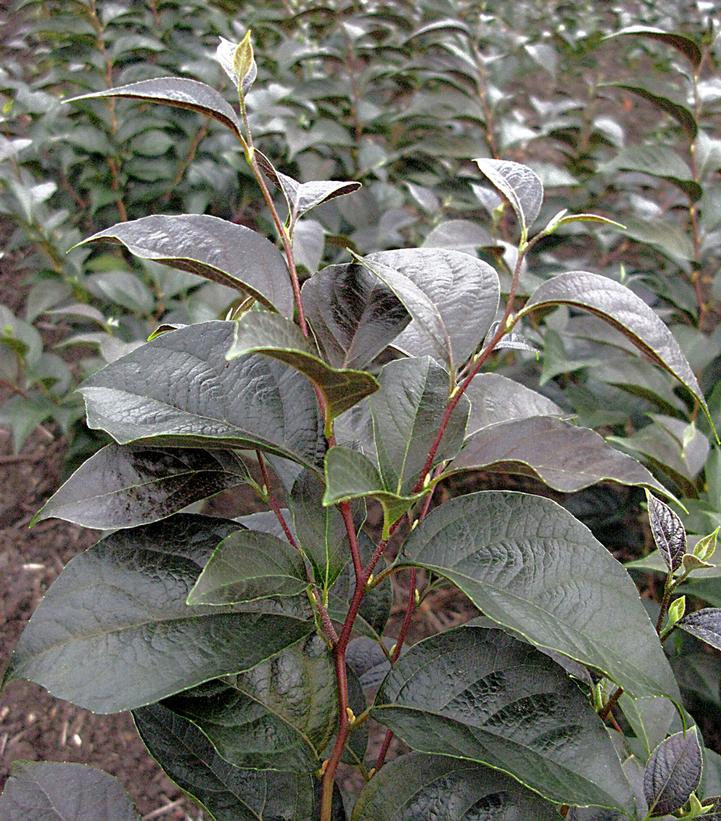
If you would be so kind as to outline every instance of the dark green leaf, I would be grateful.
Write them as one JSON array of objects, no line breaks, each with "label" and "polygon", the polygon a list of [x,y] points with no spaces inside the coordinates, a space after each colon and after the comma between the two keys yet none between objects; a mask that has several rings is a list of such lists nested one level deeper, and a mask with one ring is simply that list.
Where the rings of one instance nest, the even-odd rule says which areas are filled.
[{"label": "dark green leaf", "polygon": [[320,767],[320,756],[337,727],[337,704],[336,685],[332,657],[325,642],[314,635],[243,675],[209,682],[164,701],[164,705],[193,722],[210,740],[222,758],[235,766],[256,769],[270,768],[289,772],[313,772]]},{"label": "dark green leaf", "polygon": [[683,617],[677,626],[686,632],[717,649],[721,649],[721,609],[717,608],[704,608],[687,615]]},{"label": "dark green leaf", "polygon": [[417,821],[435,818],[445,821],[532,821],[553,821],[558,818],[556,808],[522,787],[515,781],[502,773],[471,762],[417,753],[410,753],[386,764],[363,789],[356,803],[352,817],[353,821]]},{"label": "dark green leaf", "polygon": [[684,526],[677,514],[667,505],[659,500],[647,491],[646,496],[648,507],[649,522],[654,541],[669,570],[674,571],[680,567],[683,557],[686,552],[687,540]]},{"label": "dark green leaf", "polygon": [[668,180],[680,188],[695,202],[703,195],[703,188],[694,180],[692,171],[682,158],[672,149],[664,146],[654,145],[638,145],[625,148],[614,158],[599,168],[602,173],[612,175],[620,170],[638,172]]},{"label": "dark green leaf", "polygon": [[236,323],[233,341],[225,357],[231,361],[246,354],[260,353],[286,363],[306,376],[321,392],[325,398],[331,420],[335,417],[378,389],[378,384],[372,375],[364,371],[334,368],[322,360],[310,341],[304,337],[297,325],[281,316],[267,312],[251,311]]},{"label": "dark green leaf", "polygon": [[610,87],[620,88],[632,93],[650,102],[659,109],[664,111],[674,118],[690,137],[695,138],[698,131],[698,127],[695,117],[689,108],[682,103],[672,99],[665,94],[641,85],[618,82],[601,84]]},{"label": "dark green leaf", "polygon": [[689,730],[673,735],[661,743],[656,749],[649,760],[644,775],[644,792],[649,808],[649,816],[659,816],[673,812],[683,806],[700,782],[702,770],[702,754],[695,726]]},{"label": "dark green leaf", "polygon": [[707,413],[707,407],[695,375],[676,340],[654,311],[628,288],[606,277],[583,271],[571,271],[556,276],[541,285],[533,294],[518,316],[524,316],[535,310],[556,305],[566,305],[591,312],[603,319],[625,335],[655,363],[669,372],[691,392]]},{"label": "dark green leaf", "polygon": [[409,535],[400,563],[427,568],[457,585],[487,617],[513,630],[540,647],[551,649],[604,673],[633,695],[669,695],[678,701],[677,685],[636,589],[626,571],[580,522],[551,500],[521,493],[488,491],[453,499],[438,507]]},{"label": "dark green leaf", "polygon": [[526,240],[528,231],[538,216],[543,202],[544,192],[542,183],[538,176],[529,167],[516,162],[484,158],[473,159],[482,172],[510,204],[517,217],[521,230],[522,243]]},{"label": "dark green leaf", "polygon": [[280,252],[269,240],[247,227],[208,215],[187,214],[173,216],[153,215],[126,222],[122,222],[94,234],[79,244],[103,241],[109,241],[123,244],[130,253],[140,258],[164,264],[246,292],[268,307],[277,309],[282,314],[292,316],[294,307],[293,296],[287,266]]},{"label": "dark green leaf", "polygon": [[264,171],[283,193],[287,201],[291,219],[294,223],[299,217],[316,207],[335,198],[352,193],[362,187],[360,182],[328,180],[300,182],[289,176],[278,172],[264,155],[259,161]]},{"label": "dark green leaf", "polygon": [[82,764],[68,763],[15,761],[0,800],[0,815],[4,821],[118,821],[139,821],[139,816],[122,786],[116,779],[104,772]]},{"label": "dark green leaf", "polygon": [[655,27],[640,25],[631,25],[609,35],[606,39],[626,35],[634,35],[644,38],[663,42],[675,48],[687,57],[696,69],[702,61],[702,52],[695,40],[687,34],[665,31]]},{"label": "dark green leaf", "polygon": [[184,450],[110,444],[104,447],[89,459],[63,484],[34,517],[33,523],[51,518],[60,518],[86,527],[105,530],[132,527],[157,521],[181,510],[191,504],[249,480],[248,468],[230,451],[193,449]]},{"label": "dark green leaf", "polygon": [[322,423],[313,389],[304,377],[286,365],[261,355],[246,356],[231,363],[224,360],[235,330],[235,322],[212,321],[186,327],[164,334],[104,368],[84,382],[80,389],[85,398],[90,428],[105,430],[120,444],[145,442],[168,446],[261,448],[307,465],[317,465],[323,454]]},{"label": "dark green leaf", "polygon": [[[497,273],[491,266],[473,256],[459,251],[436,248],[419,248],[374,253],[365,258],[372,271],[379,264],[383,266],[378,275],[399,297],[413,317],[413,322],[395,339],[394,346],[413,356],[433,355],[438,359],[438,343],[448,341],[449,349],[444,359],[458,367],[473,353],[483,340],[498,311],[500,287]],[[441,319],[440,337],[434,326],[429,325],[422,309],[415,309],[408,284],[382,274],[387,269],[395,271],[414,285],[432,303]]]},{"label": "dark green leaf", "polygon": [[294,596],[301,594],[307,586],[304,561],[298,552],[289,543],[270,534],[248,530],[239,530],[225,538],[217,547],[187,598],[188,605],[221,605],[238,603],[273,597]]},{"label": "dark green leaf", "polygon": [[216,821],[293,821],[313,817],[314,797],[314,779],[311,775],[241,769],[234,767],[219,756],[206,736],[192,723],[158,703],[132,712],[140,736],[153,757],[174,781],[204,807]]},{"label": "dark green leaf", "polygon": [[557,664],[536,649],[496,629],[465,626],[419,642],[397,661],[379,689],[371,715],[394,731],[414,750],[474,761],[504,771],[548,799],[569,804],[606,806],[623,810],[631,803],[630,791],[612,743],[602,723],[582,693]]},{"label": "dark green leaf", "polygon": [[15,649],[7,675],[10,680],[26,678],[47,688],[51,693],[95,712],[112,713],[143,706],[218,676],[249,669],[303,638],[313,629],[312,622],[269,612],[219,612],[217,608],[187,607],[186,598],[205,562],[218,542],[239,527],[233,521],[183,514],[133,530],[119,530],[70,561],[34,613]]},{"label": "dark green leaf", "polygon": [[363,368],[387,347],[410,322],[410,315],[394,293],[359,264],[345,264],[326,267],[305,282],[302,289],[302,297],[308,319],[329,362],[337,368]]},{"label": "dark green leaf", "polygon": [[82,100],[107,97],[121,97],[168,105],[192,110],[214,118],[230,128],[242,141],[242,131],[240,121],[234,110],[217,91],[204,83],[189,79],[176,77],[154,78],[72,98],[65,102],[76,102]]},{"label": "dark green leaf", "polygon": [[654,488],[658,492],[667,493],[648,470],[631,457],[614,449],[592,430],[576,426],[555,417],[536,416],[497,424],[481,429],[467,439],[464,448],[447,469],[451,472],[480,469],[535,476],[552,488],[562,492],[575,492],[602,481],[611,481],[626,485],[637,485]]}]

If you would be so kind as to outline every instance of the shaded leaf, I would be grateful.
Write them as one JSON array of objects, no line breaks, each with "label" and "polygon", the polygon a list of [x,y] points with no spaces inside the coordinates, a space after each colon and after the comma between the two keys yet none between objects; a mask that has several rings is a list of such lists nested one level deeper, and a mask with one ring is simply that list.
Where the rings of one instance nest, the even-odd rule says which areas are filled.
[{"label": "shaded leaf", "polygon": [[261,355],[246,356],[229,363],[224,359],[235,330],[235,322],[212,321],[189,326],[164,334],[104,368],[85,381],[79,390],[85,397],[89,427],[106,431],[120,444],[145,442],[168,446],[260,448],[308,465],[318,464],[324,449],[321,420],[313,389],[303,376],[284,364]]},{"label": "shaded leaf", "polygon": [[659,109],[664,111],[674,118],[685,131],[693,138],[697,136],[698,128],[695,117],[689,108],[683,104],[659,92],[641,85],[618,82],[601,84],[608,87],[619,88],[632,93],[650,102]]},{"label": "shaded leaf", "polygon": [[486,616],[523,636],[533,644],[553,650],[605,674],[633,695],[669,695],[678,701],[677,685],[636,589],[626,571],[578,520],[551,500],[521,493],[490,491],[455,498],[434,509],[410,535],[402,552],[401,565],[425,567],[457,585]]},{"label": "shaded leaf", "polygon": [[540,211],[544,195],[543,186],[540,179],[529,167],[516,162],[483,158],[473,159],[481,171],[510,204],[517,217],[521,230],[522,242],[526,240],[528,231],[537,218]]},{"label": "shaded leaf", "polygon": [[32,523],[51,518],[60,518],[86,527],[105,530],[132,527],[157,521],[181,510],[194,502],[207,498],[225,489],[247,482],[250,478],[246,467],[239,458],[229,451],[183,450],[109,444],[81,465],[36,514]]},{"label": "shaded leaf", "polygon": [[721,609],[717,608],[704,608],[684,616],[677,625],[681,629],[717,649],[721,649]]},{"label": "shaded leaf", "polygon": [[642,25],[633,25],[624,28],[607,36],[607,39],[625,35],[635,35],[647,39],[663,42],[675,48],[688,58],[697,69],[702,59],[702,52],[694,39],[686,34],[666,31],[655,27]]},{"label": "shaded leaf", "polygon": [[372,712],[374,718],[392,729],[414,750],[466,759],[500,769],[552,801],[584,805],[590,804],[625,809],[632,799],[616,753],[602,723],[581,692],[558,665],[536,649],[496,629],[468,625],[419,642],[397,661],[380,687]]},{"label": "shaded leaf", "polygon": [[219,541],[239,527],[236,522],[180,513],[160,523],[115,532],[69,562],[34,613],[17,643],[6,677],[10,680],[25,678],[44,686],[54,695],[99,713],[117,712],[142,706],[215,677],[251,668],[307,635],[313,628],[312,622],[268,612],[233,612],[187,607],[185,600],[207,558]]},{"label": "shaded leaf", "polygon": [[693,174],[689,166],[673,149],[658,145],[649,146],[645,145],[638,145],[625,148],[614,158],[600,167],[601,172],[610,175],[620,170],[639,172],[670,181],[682,190],[695,202],[702,196],[703,191],[700,185],[693,178]]},{"label": "shaded leaf", "polygon": [[700,782],[702,770],[702,754],[695,726],[685,733],[680,732],[663,741],[656,749],[649,760],[644,775],[644,792],[649,808],[649,816],[658,816],[673,812],[683,806]]},{"label": "shaded leaf", "polygon": [[648,508],[649,521],[654,541],[669,570],[674,571],[680,567],[687,545],[686,533],[682,522],[672,509],[647,491],[646,496]]}]

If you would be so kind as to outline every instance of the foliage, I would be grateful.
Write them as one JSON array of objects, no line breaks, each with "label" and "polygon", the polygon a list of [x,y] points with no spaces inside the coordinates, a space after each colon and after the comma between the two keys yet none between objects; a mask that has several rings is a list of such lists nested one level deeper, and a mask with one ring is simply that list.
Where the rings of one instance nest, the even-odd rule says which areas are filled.
[{"label": "foliage", "polygon": [[[561,345],[586,333],[636,365],[639,352],[651,360],[638,370],[660,377],[674,401],[684,446],[703,433],[687,423],[692,409],[714,437],[713,415],[684,347],[639,294],[609,276],[578,269],[557,273],[553,238],[567,226],[598,225],[601,233],[618,230],[613,222],[586,210],[578,214],[548,210],[542,180],[528,165],[494,156],[475,159],[476,187],[505,239],[495,262],[430,242],[393,250],[390,234],[370,249],[355,236],[333,264],[302,276],[296,239],[319,213],[363,197],[356,180],[295,180],[255,145],[273,108],[248,32],[237,44],[222,38],[217,57],[237,90],[237,110],[207,84],[185,78],[149,78],[78,96],[75,105],[101,107],[127,98],[194,111],[217,121],[236,145],[231,167],[244,161],[259,190],[282,251],[253,229],[213,215],[142,216],[96,231],[89,240],[121,243],[132,256],[185,271],[237,292],[225,319],[166,317],[146,343],[132,346],[81,384],[89,426],[114,440],[81,466],[39,512],[112,532],[69,563],[31,618],[16,647],[4,680],[28,679],[95,713],[132,710],[139,733],[158,764],[215,818],[389,819],[466,816],[469,808],[493,817],[651,818],[708,816],[718,802],[702,763],[712,761],[663,646],[687,640],[721,646],[721,608],[687,611],[684,592],[713,572],[717,532],[689,540],[676,496],[683,483],[667,484],[607,438],[570,421],[567,398],[541,395],[521,378],[536,362],[532,343]],[[665,583],[654,625],[628,571],[570,511],[544,495],[461,486],[461,494],[432,508],[437,487],[451,476],[481,469],[533,477],[553,490],[574,494],[599,482],[644,489],[656,553],[634,567],[661,571]],[[470,623],[405,647],[413,612],[442,585],[460,590],[479,612]],[[268,509],[239,520],[205,516],[187,509],[223,489],[246,485]],[[7,814],[59,777],[52,765],[21,765],[1,800]],[[98,816],[94,791],[116,791],[103,775],[79,771],[77,820]],[[404,616],[394,645],[385,642],[394,579],[407,579]],[[670,44],[699,68],[704,51],[679,35],[622,31]],[[336,785],[340,763],[356,767],[366,784],[355,802]],[[446,33],[471,45],[466,23],[444,21],[416,35]],[[370,720],[387,731],[374,765],[367,759]],[[413,751],[384,765],[394,734]],[[700,131],[663,102],[688,135]],[[118,817],[133,817],[125,799],[118,799]],[[510,353],[517,366],[495,373]]]}]

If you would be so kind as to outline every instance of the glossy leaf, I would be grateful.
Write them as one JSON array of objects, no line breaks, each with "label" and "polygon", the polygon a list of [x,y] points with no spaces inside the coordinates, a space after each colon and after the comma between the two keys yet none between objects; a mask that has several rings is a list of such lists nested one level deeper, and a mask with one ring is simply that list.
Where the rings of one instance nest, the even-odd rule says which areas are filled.
[{"label": "glossy leaf", "polygon": [[387,347],[410,322],[410,315],[393,292],[358,263],[328,266],[308,279],[302,287],[302,297],[307,317],[326,357],[333,366],[341,368],[364,368]]},{"label": "glossy leaf", "polygon": [[499,630],[471,626],[449,631],[418,643],[397,661],[379,689],[371,715],[390,728],[415,750],[473,761],[502,770],[550,800],[562,803],[627,808],[632,799],[614,748],[602,723],[578,688],[547,655]]},{"label": "glossy leaf", "polygon": [[304,561],[296,549],[287,542],[270,534],[248,530],[240,530],[229,535],[218,545],[186,599],[189,605],[220,605],[247,602],[265,598],[301,595],[307,586]]},{"label": "glossy leaf", "polygon": [[314,805],[313,775],[242,769],[233,766],[220,757],[206,736],[191,722],[183,718],[161,704],[154,704],[132,712],[140,736],[153,757],[179,787],[189,794],[218,821],[296,821],[300,818],[312,818]]},{"label": "glossy leaf", "polygon": [[626,485],[637,485],[654,488],[658,492],[667,493],[648,470],[631,457],[614,449],[592,430],[576,426],[555,417],[535,416],[489,426],[478,431],[468,438],[464,448],[447,469],[451,472],[480,469],[534,476],[555,490],[568,493],[577,491],[602,481],[611,481]]},{"label": "glossy leaf", "polygon": [[522,242],[527,238],[528,231],[539,215],[544,195],[543,186],[538,176],[528,167],[516,162],[484,158],[473,159],[481,171],[510,204],[517,217],[521,230]]},{"label": "glossy leaf", "polygon": [[221,757],[235,766],[254,769],[270,769],[293,772],[312,772],[320,767],[320,756],[336,728],[337,701],[334,668],[326,643],[317,636],[313,636],[244,674],[206,683],[164,701],[164,705],[193,722],[209,739]]},{"label": "glossy leaf", "polygon": [[239,527],[232,521],[180,513],[171,519],[139,528],[115,532],[69,562],[31,618],[14,650],[7,679],[28,679],[44,686],[54,695],[99,713],[117,712],[142,706],[215,677],[251,668],[306,636],[313,628],[312,622],[270,612],[235,612],[187,607],[185,600],[207,558],[218,542]]},{"label": "glossy leaf", "polygon": [[698,126],[694,115],[686,105],[671,98],[660,92],[642,85],[631,83],[616,82],[603,84],[609,87],[619,88],[632,93],[650,102],[657,108],[669,114],[687,133],[690,137],[695,138],[698,131]]},{"label": "glossy leaf", "polygon": [[284,258],[275,246],[262,235],[244,226],[208,215],[185,214],[175,216],[153,215],[118,224],[98,232],[84,240],[81,245],[93,242],[108,241],[119,243],[135,256],[182,270],[248,293],[269,308],[274,309],[287,316],[293,316],[294,302],[288,271]]},{"label": "glossy leaf", "polygon": [[78,763],[15,761],[0,799],[0,817],[5,821],[90,821],[139,821],[139,816],[127,794],[117,779],[100,770]]},{"label": "glossy leaf", "polygon": [[524,316],[538,309],[561,305],[587,310],[603,319],[629,338],[634,344],[654,362],[672,375],[688,389],[708,413],[700,387],[691,367],[674,337],[654,311],[628,288],[606,277],[583,271],[571,271],[556,276],[541,285],[533,294],[518,316]]},{"label": "glossy leaf", "polygon": [[204,83],[185,78],[175,77],[164,77],[141,81],[71,98],[65,102],[76,102],[90,99],[110,97],[119,97],[142,100],[148,102],[159,103],[181,108],[189,109],[213,118],[221,122],[233,131],[242,141],[242,131],[240,121],[234,110],[217,91]]},{"label": "glossy leaf", "polygon": [[644,775],[644,792],[649,808],[649,816],[658,816],[673,812],[683,806],[700,782],[702,771],[702,754],[695,726],[684,733],[680,732],[663,741],[656,749],[649,760]]},{"label": "glossy leaf", "polygon": [[437,508],[411,533],[403,549],[401,564],[423,567],[444,577],[461,589],[486,616],[523,636],[534,645],[554,650],[606,675],[633,695],[669,695],[678,701],[677,685],[636,589],[626,571],[577,519],[550,499],[512,492],[491,491],[476,493],[450,500]]},{"label": "glossy leaf", "polygon": [[297,325],[279,315],[266,312],[251,311],[235,324],[233,341],[226,355],[229,361],[254,353],[260,353],[287,364],[307,377],[324,396],[332,419],[378,389],[378,384],[372,375],[364,371],[333,368],[320,357],[309,340],[304,337]]},{"label": "glossy leaf", "polygon": [[352,817],[353,821],[417,821],[421,819],[441,818],[445,821],[469,821],[474,818],[492,821],[554,821],[558,815],[555,807],[522,787],[517,782],[500,772],[471,762],[411,752],[386,764],[365,786],[357,800]]},{"label": "glossy leaf", "polygon": [[324,449],[321,419],[313,390],[304,377],[283,364],[261,355],[248,356],[227,363],[224,356],[232,341],[235,322],[212,321],[189,326],[164,334],[104,368],[85,381],[80,389],[85,398],[89,428],[106,430],[119,444],[144,443],[174,446],[260,448],[308,465],[318,464]]},{"label": "glossy leaf", "polygon": [[34,517],[33,523],[51,518],[59,518],[90,528],[106,530],[139,526],[163,519],[195,502],[209,497],[225,489],[247,482],[250,478],[247,469],[241,460],[230,451],[194,449],[184,450],[110,444],[100,450],[78,468]]},{"label": "glossy leaf", "polygon": [[713,647],[717,649],[721,649],[721,609],[717,608],[704,608],[689,614],[685,615],[677,625],[681,629]]},{"label": "glossy leaf", "polygon": [[687,542],[685,529],[678,515],[667,505],[648,492],[646,496],[648,507],[649,522],[654,541],[669,570],[674,571],[680,567],[683,557],[686,552]]},{"label": "glossy leaf", "polygon": [[[448,341],[449,348],[447,360],[459,366],[473,353],[483,340],[498,311],[500,287],[497,273],[491,266],[473,256],[459,251],[436,248],[422,248],[377,252],[369,255],[366,260],[372,267],[379,263],[411,281],[436,308],[442,324],[440,341]],[[431,355],[437,357],[437,339],[435,328],[430,334],[425,320],[404,297],[402,288],[395,293],[405,303],[414,320],[394,341],[394,346],[412,356]],[[395,289],[391,281],[385,281],[390,288]]]},{"label": "glossy leaf", "polygon": [[655,27],[642,25],[631,25],[609,35],[606,39],[627,35],[632,35],[651,40],[662,42],[675,48],[687,57],[696,69],[702,61],[702,53],[696,41],[691,37],[682,33],[666,31]]},{"label": "glossy leaf", "polygon": [[[411,494],[418,480],[423,478],[420,474],[440,428],[449,399],[449,374],[428,356],[420,358],[407,358],[391,362],[383,368],[379,377],[380,389],[369,401],[377,456],[384,489],[400,496]],[[468,400],[463,395],[451,416],[435,457],[436,464],[456,455],[462,446],[470,407]]]}]

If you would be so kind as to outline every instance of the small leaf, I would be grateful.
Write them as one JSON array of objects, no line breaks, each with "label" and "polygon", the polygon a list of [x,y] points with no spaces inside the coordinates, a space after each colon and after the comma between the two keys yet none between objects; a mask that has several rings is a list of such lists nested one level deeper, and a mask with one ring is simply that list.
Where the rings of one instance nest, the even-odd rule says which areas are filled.
[{"label": "small leaf", "polygon": [[621,230],[625,230],[625,225],[604,216],[590,213],[579,213],[575,214],[562,215],[553,226],[553,230],[561,226],[578,222],[589,222],[599,224],[608,227],[612,227]]},{"label": "small leaf", "polygon": [[392,291],[359,264],[330,265],[309,278],[303,285],[302,296],[307,317],[328,361],[337,368],[365,368],[392,342],[411,320],[409,313]]},{"label": "small leaf", "polygon": [[139,821],[139,816],[127,794],[117,779],[100,770],[78,763],[35,762],[18,760],[12,763],[10,774],[0,799],[0,815],[4,821],[96,821]]},{"label": "small leaf", "polygon": [[721,608],[704,608],[684,616],[677,626],[683,630],[717,649],[721,649]]},{"label": "small leaf", "polygon": [[228,451],[187,450],[111,445],[104,447],[89,459],[63,484],[34,517],[31,524],[51,518],[59,518],[90,528],[105,530],[132,527],[157,521],[181,510],[194,502],[207,498],[223,490],[249,481],[248,469],[236,455]]},{"label": "small leaf", "polygon": [[647,100],[659,109],[664,111],[674,118],[690,137],[695,138],[698,131],[698,127],[695,117],[689,108],[682,103],[672,99],[664,94],[641,85],[618,82],[602,83],[601,86],[619,88],[632,93]]},{"label": "small leaf", "polygon": [[132,255],[191,273],[248,293],[267,307],[288,316],[293,316],[294,304],[287,266],[280,252],[269,240],[247,227],[207,215],[188,214],[176,216],[153,215],[118,224],[98,232],[82,241],[80,245],[103,240],[123,244]]},{"label": "small leaf", "polygon": [[[602,724],[578,688],[547,655],[499,630],[466,625],[419,642],[398,660],[379,689],[371,716],[391,729],[412,748],[421,752],[445,755],[482,763],[503,771],[550,800],[562,803],[626,808],[632,799],[613,745]],[[563,743],[549,744],[549,738],[562,739]]]},{"label": "small leaf", "polygon": [[682,807],[699,784],[702,771],[702,756],[696,729],[693,727],[685,733],[681,732],[671,736],[662,742],[653,753],[646,767],[644,775],[644,792],[649,808],[649,816],[661,816],[675,811]]},{"label": "small leaf", "polygon": [[232,66],[236,84],[239,90],[243,95],[247,94],[257,76],[257,67],[254,56],[250,30],[248,30],[243,38],[233,50]]},{"label": "small leaf", "polygon": [[663,42],[675,48],[687,57],[695,68],[699,68],[702,58],[702,52],[695,40],[687,34],[666,31],[655,27],[640,25],[631,25],[611,34],[603,39],[609,39],[620,36],[633,35],[652,40]]},{"label": "small leaf", "polygon": [[670,507],[646,491],[650,527],[656,545],[670,571],[675,571],[680,566],[687,547],[686,531],[680,519]]},{"label": "small leaf", "polygon": [[521,230],[521,243],[527,240],[528,231],[539,215],[544,195],[543,186],[540,179],[529,167],[516,162],[482,158],[478,158],[473,160],[478,166],[480,170],[511,205],[517,217]]},{"label": "small leaf", "polygon": [[434,818],[450,821],[471,821],[473,817],[513,821],[553,821],[559,817],[555,807],[524,788],[514,780],[500,772],[471,762],[413,752],[402,756],[386,764],[364,787],[355,805],[352,817],[353,821],[417,821]]},{"label": "small leaf", "polygon": [[216,90],[204,83],[189,79],[176,77],[165,77],[145,80],[71,98],[64,102],[75,102],[91,99],[109,97],[119,97],[142,100],[148,102],[159,103],[192,110],[214,118],[228,127],[243,141],[240,121],[234,110]]},{"label": "small leaf", "polygon": [[668,611],[668,623],[669,627],[674,625],[683,618],[686,608],[686,596],[681,596],[674,600],[671,604]]},{"label": "small leaf", "polygon": [[303,558],[287,541],[281,540],[270,534],[248,530],[241,530],[229,535],[218,545],[186,599],[189,605],[221,605],[252,601],[265,598],[300,595],[308,586]]},{"label": "small leaf", "polygon": [[193,797],[218,821],[296,821],[302,818],[312,818],[314,814],[314,777],[310,775],[236,768],[220,757],[206,736],[191,722],[181,717],[160,703],[133,711],[133,718],[140,736],[152,756],[179,787]]},{"label": "small leaf", "polygon": [[693,555],[700,560],[708,563],[715,553],[717,545],[718,534],[721,527],[717,527],[712,533],[700,539],[693,548]]},{"label": "small leaf", "polygon": [[225,357],[230,361],[247,354],[260,353],[286,363],[306,376],[324,396],[331,420],[377,390],[379,385],[372,375],[364,371],[333,368],[321,359],[309,340],[305,338],[298,327],[292,322],[276,314],[258,311],[251,311],[235,324],[233,341]]}]

